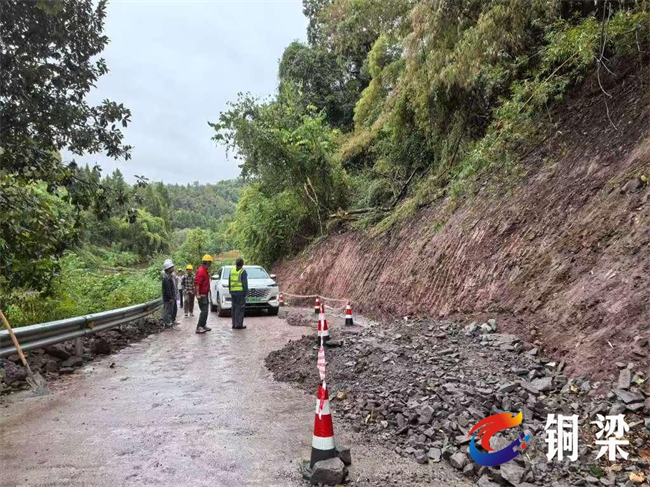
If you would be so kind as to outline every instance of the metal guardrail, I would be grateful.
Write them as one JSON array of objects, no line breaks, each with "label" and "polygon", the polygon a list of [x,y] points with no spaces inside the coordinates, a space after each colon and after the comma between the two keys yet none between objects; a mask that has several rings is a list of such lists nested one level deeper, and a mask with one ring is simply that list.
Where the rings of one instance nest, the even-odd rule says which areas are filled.
[{"label": "metal guardrail", "polygon": [[[155,311],[162,306],[162,299],[157,299],[146,303],[88,315],[45,323],[15,328],[14,332],[22,350],[31,350],[67,341],[78,339],[125,323],[143,318]],[[0,330],[0,357],[5,357],[17,352],[7,330]],[[82,344],[79,339],[78,347]]]}]

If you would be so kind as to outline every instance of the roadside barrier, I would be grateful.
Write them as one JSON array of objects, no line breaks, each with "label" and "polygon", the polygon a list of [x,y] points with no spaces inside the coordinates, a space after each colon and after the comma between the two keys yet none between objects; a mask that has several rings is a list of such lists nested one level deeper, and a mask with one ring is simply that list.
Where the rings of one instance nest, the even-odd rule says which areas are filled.
[{"label": "roadside barrier", "polygon": [[[332,418],[329,397],[326,382],[326,363],[324,345],[324,337],[321,336],[320,345],[317,358],[317,367],[321,383],[319,387],[317,396],[312,445],[310,463],[312,469],[317,462],[337,457],[338,453],[335,444]],[[324,310],[321,305],[320,315],[324,320]]]},{"label": "roadside barrier", "polygon": [[332,416],[330,406],[329,395],[324,381],[319,387],[316,403],[316,409],[313,434],[310,463],[310,467],[313,468],[316,462],[337,457],[338,455],[335,445]]},{"label": "roadside barrier", "polygon": [[329,301],[335,303],[348,303],[352,302],[348,299],[330,298],[314,294],[310,295],[302,295],[287,293],[280,294],[291,298],[302,299],[306,299],[315,298],[314,310],[314,314],[320,314],[321,303],[328,309],[334,312],[340,312],[346,310],[346,304],[339,307],[330,306],[324,303],[324,301]]},{"label": "roadside barrier", "polygon": [[354,325],[353,321],[352,312],[351,306],[349,300],[345,308],[345,325],[348,326],[352,326]]},{"label": "roadside barrier", "polygon": [[[322,300],[336,302],[340,302],[344,303],[348,301],[348,299],[342,299],[326,297],[317,294],[303,295],[293,294],[284,292],[283,294],[288,297],[303,299],[316,298],[317,301]],[[320,305],[320,301],[318,304]]]},{"label": "roadside barrier", "polygon": [[320,343],[329,341],[330,337],[328,324],[325,315],[325,310],[324,305],[321,304],[320,309],[318,324],[318,335]]},{"label": "roadside barrier", "polygon": [[[81,345],[81,338],[131,321],[142,320],[162,306],[162,299],[157,299],[149,302],[89,315],[22,327],[14,329],[15,335],[23,350],[32,350],[72,340],[76,340],[76,354],[80,356],[83,352]],[[17,353],[7,330],[0,330],[0,357],[5,357]]]}]

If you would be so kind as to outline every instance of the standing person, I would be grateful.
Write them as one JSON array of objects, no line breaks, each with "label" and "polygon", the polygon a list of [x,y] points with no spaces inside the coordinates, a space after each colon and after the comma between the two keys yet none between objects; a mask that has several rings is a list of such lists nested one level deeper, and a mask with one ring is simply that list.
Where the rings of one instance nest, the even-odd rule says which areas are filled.
[{"label": "standing person", "polygon": [[200,310],[200,314],[196,329],[196,333],[204,333],[211,330],[212,329],[206,326],[209,308],[209,301],[208,297],[210,290],[210,276],[208,271],[213,261],[212,255],[206,254],[202,259],[202,263],[196,274],[194,283],[195,287],[195,293],[197,297]]},{"label": "standing person", "polygon": [[184,274],[182,270],[177,271],[177,286],[179,294],[179,307],[182,311],[184,309],[183,292],[184,294],[183,282]]},{"label": "standing person", "polygon": [[171,259],[166,259],[163,265],[162,292],[163,306],[163,329],[172,329],[173,323],[173,314],[175,303],[176,303],[175,299],[174,276],[173,278],[174,265]]},{"label": "standing person", "polygon": [[172,317],[174,325],[178,325],[181,323],[177,320],[178,304],[177,302],[178,298],[178,278],[175,272],[172,272],[171,276],[174,288],[174,299]]},{"label": "standing person", "polygon": [[236,260],[236,266],[231,270],[228,283],[232,301],[232,329],[245,329],[244,318],[246,296],[248,293],[247,271],[243,269],[244,261],[241,257]]},{"label": "standing person", "polygon": [[194,280],[193,265],[187,265],[186,270],[186,275],[182,279],[182,286],[184,293],[184,309],[185,317],[189,316],[188,315],[193,317],[194,301],[195,288],[194,287]]}]

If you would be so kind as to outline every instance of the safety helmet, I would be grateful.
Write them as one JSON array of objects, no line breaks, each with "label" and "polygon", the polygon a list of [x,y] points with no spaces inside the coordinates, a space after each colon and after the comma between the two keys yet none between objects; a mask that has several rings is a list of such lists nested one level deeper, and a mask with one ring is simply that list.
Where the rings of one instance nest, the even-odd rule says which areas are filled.
[{"label": "safety helmet", "polygon": [[211,255],[209,254],[205,254],[202,259],[202,262],[213,262],[213,259]]},{"label": "safety helmet", "polygon": [[193,270],[193,266],[190,264],[186,266],[186,270]]},{"label": "safety helmet", "polygon": [[173,261],[170,259],[166,259],[164,262],[163,266],[163,270],[167,270],[172,267],[174,267]]}]

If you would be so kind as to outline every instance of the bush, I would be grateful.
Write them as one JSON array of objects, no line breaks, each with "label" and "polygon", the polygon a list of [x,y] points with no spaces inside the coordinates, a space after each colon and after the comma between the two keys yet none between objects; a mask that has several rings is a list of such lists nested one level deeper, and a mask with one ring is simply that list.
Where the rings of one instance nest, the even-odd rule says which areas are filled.
[{"label": "bush", "polygon": [[318,226],[317,215],[312,213],[298,200],[293,192],[285,191],[271,196],[267,196],[261,192],[258,185],[253,185],[246,190],[239,204],[235,220],[231,225],[230,230],[238,248],[249,262],[262,265],[269,265],[279,259],[293,254],[303,247],[308,241],[306,236],[313,235]]},{"label": "bush", "polygon": [[[17,327],[83,315],[141,303],[161,296],[160,271],[161,267],[158,263],[146,269],[119,271],[96,268],[90,269],[87,261],[74,252],[67,252],[61,261],[61,272],[48,293],[29,291],[22,289],[3,290],[7,295],[6,315],[12,326]],[[122,257],[128,262],[132,262],[132,255],[126,254]],[[94,253],[86,249],[79,253],[88,256]],[[115,259],[119,261],[120,257],[114,254]]]}]

